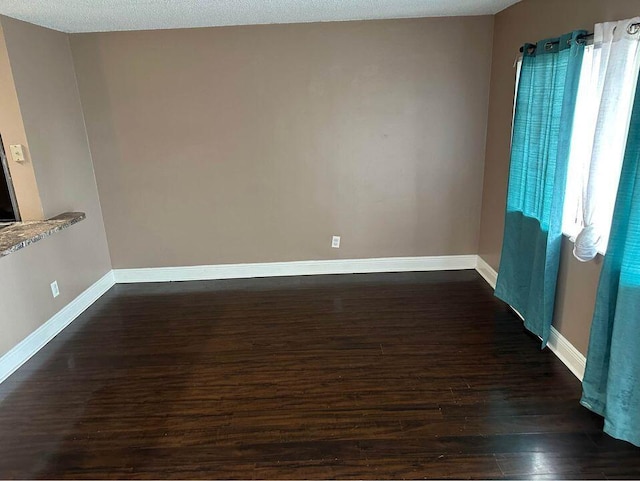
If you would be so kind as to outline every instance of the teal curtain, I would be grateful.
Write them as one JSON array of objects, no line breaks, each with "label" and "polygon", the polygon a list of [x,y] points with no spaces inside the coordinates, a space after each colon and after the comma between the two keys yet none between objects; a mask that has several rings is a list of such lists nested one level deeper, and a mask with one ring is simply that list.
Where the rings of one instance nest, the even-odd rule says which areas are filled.
[{"label": "teal curtain", "polygon": [[528,44],[523,47],[523,57],[516,101],[511,150],[511,157],[504,234],[501,259],[495,295],[514,307],[523,317],[526,328],[541,337],[544,347],[548,341],[553,313],[560,252],[563,204],[571,135],[579,77],[585,45],[578,39],[585,31],[576,31],[557,38],[542,40],[534,47]]},{"label": "teal curtain", "polygon": [[637,87],[634,106],[618,192],[609,242],[601,273],[597,294],[583,385],[582,405],[605,417],[604,431],[612,436],[640,446],[640,82]]}]

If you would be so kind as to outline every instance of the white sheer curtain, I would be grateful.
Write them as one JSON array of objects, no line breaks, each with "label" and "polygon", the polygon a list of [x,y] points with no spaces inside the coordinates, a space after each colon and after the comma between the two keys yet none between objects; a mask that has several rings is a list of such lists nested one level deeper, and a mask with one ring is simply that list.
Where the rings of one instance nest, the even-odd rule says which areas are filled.
[{"label": "white sheer curtain", "polygon": [[595,25],[594,33],[594,51],[590,79],[581,78],[581,82],[588,81],[587,85],[581,86],[578,96],[576,117],[572,150],[582,159],[582,175],[581,182],[582,197],[580,205],[582,229],[575,239],[574,256],[583,262],[593,259],[598,253],[606,250],[615,200],[626,143],[630,118],[640,66],[640,28],[634,25],[640,22],[640,16],[632,19]]}]

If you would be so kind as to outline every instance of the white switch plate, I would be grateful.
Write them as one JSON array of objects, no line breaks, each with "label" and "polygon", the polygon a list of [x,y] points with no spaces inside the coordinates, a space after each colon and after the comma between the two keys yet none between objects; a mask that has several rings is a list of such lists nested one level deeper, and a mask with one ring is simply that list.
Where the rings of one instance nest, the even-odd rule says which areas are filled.
[{"label": "white switch plate", "polygon": [[13,144],[15,145],[10,145],[10,149],[12,157],[12,159],[16,162],[25,162],[26,159],[23,146],[19,144]]},{"label": "white switch plate", "polygon": [[331,247],[334,248],[339,248],[340,246],[340,236],[333,236],[332,238]]},{"label": "white switch plate", "polygon": [[53,297],[54,298],[55,298],[59,296],[59,290],[58,286],[57,281],[53,281],[50,286]]}]

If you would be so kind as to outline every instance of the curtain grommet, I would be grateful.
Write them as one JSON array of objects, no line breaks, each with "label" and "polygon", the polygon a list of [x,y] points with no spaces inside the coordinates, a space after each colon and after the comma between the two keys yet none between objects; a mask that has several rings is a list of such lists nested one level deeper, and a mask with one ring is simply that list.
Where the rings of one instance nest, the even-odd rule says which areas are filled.
[{"label": "curtain grommet", "polygon": [[627,33],[631,35],[636,35],[639,31],[640,33],[640,23],[632,23],[628,25],[627,29]]}]

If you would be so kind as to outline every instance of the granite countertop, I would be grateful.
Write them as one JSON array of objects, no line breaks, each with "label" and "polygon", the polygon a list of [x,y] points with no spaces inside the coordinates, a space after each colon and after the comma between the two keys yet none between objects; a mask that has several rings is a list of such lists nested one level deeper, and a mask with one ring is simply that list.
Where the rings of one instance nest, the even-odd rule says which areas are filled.
[{"label": "granite countertop", "polygon": [[67,212],[47,220],[37,221],[28,221],[13,223],[6,227],[0,229],[0,257],[6,256],[31,244],[32,244],[85,219],[86,215],[82,212]]}]

